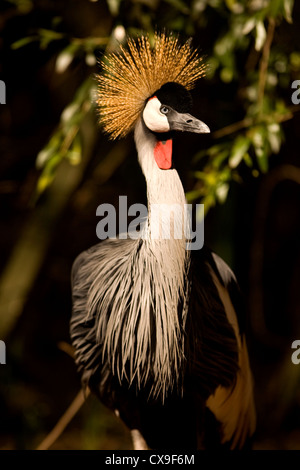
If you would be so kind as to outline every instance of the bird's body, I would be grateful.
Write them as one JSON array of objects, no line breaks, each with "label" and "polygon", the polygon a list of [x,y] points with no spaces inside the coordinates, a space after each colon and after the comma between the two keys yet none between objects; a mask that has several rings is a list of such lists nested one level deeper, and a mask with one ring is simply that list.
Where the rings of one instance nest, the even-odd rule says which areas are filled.
[{"label": "bird's body", "polygon": [[[205,124],[186,113],[190,106],[188,93],[181,83],[164,81],[158,91],[154,89],[144,104],[144,109],[135,122],[135,139],[139,161],[147,182],[148,217],[144,227],[147,235],[136,239],[108,239],[96,245],[80,255],[74,264],[72,275],[73,297],[73,313],[71,321],[71,335],[76,354],[76,361],[84,383],[110,408],[115,411],[133,432],[135,448],[209,448],[223,445],[232,448],[242,448],[254,432],[255,422],[251,374],[244,334],[244,314],[238,286],[234,275],[226,263],[204,246],[201,250],[186,250],[189,226],[180,238],[174,235],[175,229],[181,220],[186,201],[181,181],[172,163],[172,131],[187,130],[200,133],[210,131]],[[153,238],[158,222],[152,209],[154,204],[163,208],[162,218],[173,222],[169,238],[163,237],[163,229]]]}]

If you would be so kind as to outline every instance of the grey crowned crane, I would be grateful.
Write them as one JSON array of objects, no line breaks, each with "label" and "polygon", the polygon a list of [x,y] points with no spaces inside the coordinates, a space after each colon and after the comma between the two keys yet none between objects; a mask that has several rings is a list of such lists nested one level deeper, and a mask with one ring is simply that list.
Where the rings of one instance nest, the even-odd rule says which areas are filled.
[{"label": "grey crowned crane", "polygon": [[[189,114],[192,102],[190,90],[203,74],[205,67],[197,50],[193,50],[189,41],[181,45],[175,36],[156,33],[152,47],[149,38],[142,36],[137,40],[129,39],[127,48],[122,46],[119,54],[114,53],[103,57],[102,72],[98,77],[98,90],[97,101],[104,130],[113,138],[123,137],[133,130],[139,161],[147,183],[148,215],[145,225],[147,237],[106,239],[78,256],[72,268],[73,310],[70,326],[70,333],[76,356],[76,362],[84,387],[89,387],[105,405],[116,412],[132,432],[134,449],[172,449],[243,448],[249,444],[255,428],[255,414],[252,378],[245,339],[243,309],[238,284],[232,271],[222,259],[205,247],[199,250],[187,250],[187,236],[175,237],[151,236],[157,222],[152,210],[153,204],[161,204],[170,221],[169,207],[185,208],[186,200],[182,184],[172,161],[172,136],[175,131],[202,133],[210,132],[208,126]],[[171,217],[175,227],[182,212],[174,210]]]}]

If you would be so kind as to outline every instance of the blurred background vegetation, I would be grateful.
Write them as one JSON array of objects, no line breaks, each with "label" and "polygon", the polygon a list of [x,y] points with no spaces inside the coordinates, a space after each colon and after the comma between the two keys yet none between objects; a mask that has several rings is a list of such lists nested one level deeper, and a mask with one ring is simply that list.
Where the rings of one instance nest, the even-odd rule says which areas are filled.
[{"label": "blurred background vegetation", "polygon": [[[35,449],[54,426],[79,391],[80,383],[70,351],[68,326],[71,312],[70,271],[74,259],[81,251],[96,243],[96,207],[103,202],[117,205],[119,195],[128,195],[129,203],[145,202],[145,183],[137,162],[132,136],[117,142],[110,142],[98,126],[93,97],[99,60],[105,51],[114,51],[126,36],[165,30],[179,33],[183,41],[192,36],[193,45],[199,48],[208,64],[208,72],[193,92],[194,114],[208,124],[212,132],[209,136],[177,135],[175,160],[189,201],[205,203],[205,242],[222,256],[234,269],[244,292],[247,306],[249,346],[255,379],[258,425],[254,447],[258,449],[300,449],[300,367],[291,363],[291,343],[300,336],[299,260],[300,212],[299,105],[292,102],[292,83],[300,77],[300,4],[291,0],[73,0],[2,0],[0,8],[0,79],[6,83],[6,104],[0,105],[0,248],[0,339],[6,341],[7,365],[0,365],[0,449]],[[51,449],[131,449],[131,443],[125,427],[93,397],[89,397]]]}]

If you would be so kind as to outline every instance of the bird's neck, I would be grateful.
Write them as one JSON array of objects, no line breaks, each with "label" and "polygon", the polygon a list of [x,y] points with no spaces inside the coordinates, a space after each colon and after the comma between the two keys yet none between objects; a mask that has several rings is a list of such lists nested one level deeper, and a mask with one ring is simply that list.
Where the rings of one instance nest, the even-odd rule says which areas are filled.
[{"label": "bird's neck", "polygon": [[177,171],[173,168],[164,170],[159,168],[155,158],[155,150],[159,143],[155,135],[146,129],[141,120],[137,125],[135,131],[135,138],[139,161],[147,183],[148,221],[149,238],[154,242],[156,240],[176,240],[177,244],[185,247],[188,230],[188,218],[185,212],[186,208],[186,200],[183,187]]},{"label": "bird's neck", "polygon": [[139,122],[135,130],[135,138],[139,161],[147,183],[148,215],[147,223],[144,228],[146,230],[144,248],[146,256],[154,256],[157,262],[161,267],[166,289],[170,287],[172,292],[177,292],[172,301],[175,305],[169,310],[177,309],[177,303],[184,290],[185,281],[190,258],[190,251],[185,248],[189,232],[190,222],[186,212],[186,200],[183,187],[176,169],[163,170],[159,168],[155,160],[154,150],[157,144],[156,136],[146,129],[142,122]]}]

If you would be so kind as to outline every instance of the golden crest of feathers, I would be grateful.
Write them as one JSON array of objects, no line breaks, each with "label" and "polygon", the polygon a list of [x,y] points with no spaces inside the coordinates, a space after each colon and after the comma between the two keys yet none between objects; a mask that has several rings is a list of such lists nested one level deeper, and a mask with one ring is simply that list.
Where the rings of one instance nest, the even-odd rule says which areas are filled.
[{"label": "golden crest of feathers", "polygon": [[120,53],[112,53],[102,58],[102,73],[97,76],[98,85],[96,102],[99,110],[100,121],[105,132],[113,139],[126,136],[134,127],[144,107],[146,100],[150,97],[163,85],[168,82],[175,82],[181,84],[187,89],[191,89],[197,80],[205,74],[205,66],[197,50],[191,48],[190,41],[180,45],[177,37],[163,33],[156,33],[154,39],[154,46],[151,47],[148,36],[141,36],[136,40],[128,38],[128,48],[120,47]]}]

